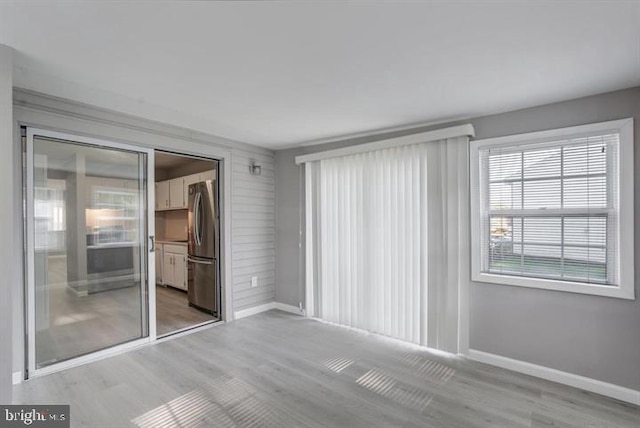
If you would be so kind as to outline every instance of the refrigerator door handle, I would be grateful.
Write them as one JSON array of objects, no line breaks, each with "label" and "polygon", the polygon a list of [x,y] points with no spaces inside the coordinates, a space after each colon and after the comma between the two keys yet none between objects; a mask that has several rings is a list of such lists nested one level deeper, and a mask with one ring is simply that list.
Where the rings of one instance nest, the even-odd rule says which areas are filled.
[{"label": "refrigerator door handle", "polygon": [[191,258],[187,258],[188,262],[190,262],[199,264],[212,265],[213,263],[213,261],[208,261],[196,260]]},{"label": "refrigerator door handle", "polygon": [[195,215],[194,221],[195,225],[194,226],[194,239],[197,246],[201,246],[200,225],[200,210],[201,196],[202,198],[200,191],[195,195],[194,206],[194,217]]}]

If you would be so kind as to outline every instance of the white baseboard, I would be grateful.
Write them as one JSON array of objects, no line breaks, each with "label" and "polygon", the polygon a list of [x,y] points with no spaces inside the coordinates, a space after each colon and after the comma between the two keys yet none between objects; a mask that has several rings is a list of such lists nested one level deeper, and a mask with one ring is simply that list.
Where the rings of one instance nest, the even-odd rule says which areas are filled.
[{"label": "white baseboard", "polygon": [[530,363],[472,349],[470,349],[467,358],[471,360],[480,362],[518,372],[559,383],[630,403],[640,406],[640,391],[616,385],[590,378]]},{"label": "white baseboard", "polygon": [[12,372],[12,384],[15,385],[20,384],[23,380],[23,376],[22,371]]},{"label": "white baseboard", "polygon": [[263,312],[270,310],[275,308],[275,302],[270,302],[268,303],[234,312],[234,319],[236,320],[254,315]]},{"label": "white baseboard", "polygon": [[286,312],[293,313],[299,315],[303,315],[299,308],[293,306],[278,302],[270,302],[265,304],[241,310],[234,313],[234,319],[236,320],[254,315],[259,313],[268,311],[274,309],[278,309]]},{"label": "white baseboard", "polygon": [[298,315],[303,315],[304,317],[304,310],[302,310],[298,307],[291,305],[286,304],[279,302],[273,302],[275,303],[275,307],[274,308],[282,311]]}]

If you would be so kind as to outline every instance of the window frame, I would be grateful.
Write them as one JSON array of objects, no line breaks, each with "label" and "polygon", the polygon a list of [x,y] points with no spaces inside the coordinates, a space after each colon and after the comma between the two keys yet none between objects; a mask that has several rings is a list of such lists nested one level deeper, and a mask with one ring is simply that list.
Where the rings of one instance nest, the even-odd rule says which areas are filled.
[{"label": "window frame", "polygon": [[[633,118],[520,134],[491,138],[474,140],[470,142],[471,234],[471,280],[480,282],[602,296],[635,300],[634,263],[634,164],[633,148],[634,144]],[[619,146],[617,152],[618,176],[613,178],[617,180],[619,206],[616,236],[618,258],[615,262],[615,276],[618,280],[618,285],[602,285],[590,283],[482,272],[483,261],[481,220],[486,213],[482,211],[479,192],[472,191],[482,185],[480,162],[480,151],[492,148],[517,148],[521,146],[589,136],[603,133],[619,133]]]}]

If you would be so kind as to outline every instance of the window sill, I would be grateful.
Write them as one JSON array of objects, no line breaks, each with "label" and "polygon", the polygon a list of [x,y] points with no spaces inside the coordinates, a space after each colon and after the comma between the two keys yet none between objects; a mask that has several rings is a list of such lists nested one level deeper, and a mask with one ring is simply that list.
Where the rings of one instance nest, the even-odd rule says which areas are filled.
[{"label": "window sill", "polygon": [[620,286],[610,286],[563,281],[559,281],[536,278],[529,278],[513,276],[474,272],[472,276],[473,281],[496,284],[540,289],[557,291],[580,294],[584,294],[624,299],[629,300],[635,300],[635,291],[633,282],[626,287]]}]

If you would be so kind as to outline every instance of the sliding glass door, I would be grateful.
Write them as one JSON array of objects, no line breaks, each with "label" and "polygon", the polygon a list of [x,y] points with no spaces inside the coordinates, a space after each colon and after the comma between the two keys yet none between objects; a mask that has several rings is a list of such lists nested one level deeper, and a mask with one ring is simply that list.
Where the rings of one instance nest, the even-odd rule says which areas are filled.
[{"label": "sliding glass door", "polygon": [[149,337],[149,288],[148,265],[153,266],[153,256],[148,245],[153,220],[148,211],[151,196],[148,177],[152,153],[140,148],[53,132],[28,128],[27,133],[26,205],[28,348],[28,364],[30,375],[61,362]]}]

